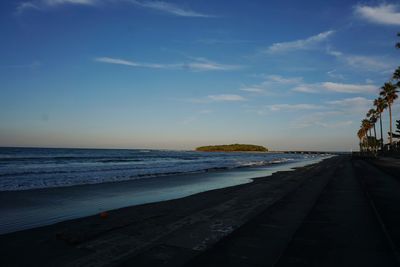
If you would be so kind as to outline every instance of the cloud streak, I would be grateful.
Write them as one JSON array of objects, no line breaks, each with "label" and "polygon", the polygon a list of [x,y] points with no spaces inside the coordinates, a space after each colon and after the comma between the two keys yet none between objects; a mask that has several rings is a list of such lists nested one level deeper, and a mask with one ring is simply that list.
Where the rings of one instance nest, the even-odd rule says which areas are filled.
[{"label": "cloud streak", "polygon": [[353,84],[336,83],[330,82],[324,82],[323,84],[322,82],[322,87],[328,91],[336,92],[341,93],[348,93],[352,94],[357,93],[374,93],[378,91],[377,87],[373,85],[367,84],[369,85]]},{"label": "cloud streak", "polygon": [[133,67],[143,68],[164,69],[184,69],[196,72],[209,71],[231,71],[240,69],[243,66],[223,64],[212,61],[202,58],[197,58],[190,62],[186,63],[165,64],[155,63],[142,63],[124,59],[108,57],[98,57],[93,60],[97,62],[110,64],[123,65]]},{"label": "cloud streak", "polygon": [[375,6],[359,5],[355,7],[355,14],[360,17],[370,22],[379,24],[390,25],[400,25],[400,15],[399,6],[397,5],[382,3],[381,5]]},{"label": "cloud streak", "polygon": [[206,18],[215,17],[215,16],[207,14],[197,12],[189,9],[185,9],[174,4],[166,2],[160,1],[144,1],[132,0],[128,0],[128,2],[141,7],[151,9],[162,12],[177,16],[184,17],[189,17]]},{"label": "cloud streak", "polygon": [[265,52],[269,54],[284,53],[299,50],[308,50],[317,48],[320,43],[326,40],[333,34],[334,34],[334,31],[330,30],[331,31],[326,31],[310,37],[303,39],[287,42],[274,43],[265,50]]},{"label": "cloud streak", "polygon": [[295,111],[304,110],[310,110],[321,109],[322,107],[322,106],[311,104],[273,104],[275,105],[270,105],[268,106],[271,111],[290,111],[297,110]]},{"label": "cloud streak", "polygon": [[338,110],[343,112],[347,114],[355,113],[359,113],[361,114],[363,113],[370,108],[372,104],[372,100],[362,97],[355,97],[351,98],[347,98],[339,100],[329,101],[327,103]]},{"label": "cloud streak", "polygon": [[378,91],[378,87],[374,85],[370,84],[353,84],[343,83],[325,82],[320,83],[310,84],[301,84],[293,88],[292,91],[304,93],[314,93],[331,92],[351,94],[366,94],[375,93]]},{"label": "cloud streak", "polygon": [[205,104],[217,102],[241,102],[246,101],[248,100],[244,97],[240,95],[236,94],[216,94],[214,95],[208,95],[204,97],[187,99],[184,100],[192,103],[203,104]]},{"label": "cloud streak", "polygon": [[247,100],[245,98],[239,95],[233,94],[222,94],[218,95],[208,95],[208,99],[214,102],[230,102],[243,101]]},{"label": "cloud streak", "polygon": [[339,51],[331,50],[333,49],[328,48],[327,51],[328,54],[335,57],[339,60],[344,62],[351,67],[357,70],[374,71],[381,71],[385,72],[394,68],[396,64],[391,59],[387,59],[383,58],[370,56],[358,55],[345,54]]},{"label": "cloud streak", "polygon": [[97,6],[99,5],[121,3],[125,2],[141,8],[154,10],[176,16],[180,17],[203,18],[211,18],[217,16],[202,13],[186,8],[184,8],[172,3],[161,1],[145,0],[139,1],[141,0],[34,0],[20,3],[17,7],[17,14],[21,14],[25,11],[34,9],[39,10],[43,10],[57,7],[65,5]]},{"label": "cloud streak", "polygon": [[282,88],[282,86],[297,84],[301,83],[304,79],[301,77],[285,77],[278,75],[267,75],[261,74],[263,75],[257,75],[257,77],[261,77],[264,79],[262,82],[248,86],[244,86],[241,88],[239,90],[251,93],[265,93],[272,90],[273,89]]},{"label": "cloud streak", "polygon": [[98,0],[38,0],[34,1],[29,1],[20,3],[17,7],[17,13],[20,14],[24,12],[25,11],[32,9],[41,10],[49,8],[52,8],[64,5],[74,5],[91,6],[95,6],[100,3]]}]

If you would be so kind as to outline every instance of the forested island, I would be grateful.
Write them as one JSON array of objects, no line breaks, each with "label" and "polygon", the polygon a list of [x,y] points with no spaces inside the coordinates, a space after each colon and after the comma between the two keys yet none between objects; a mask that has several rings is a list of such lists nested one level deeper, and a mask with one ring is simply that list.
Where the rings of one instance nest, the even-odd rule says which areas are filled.
[{"label": "forested island", "polygon": [[209,152],[266,152],[269,150],[268,149],[262,146],[257,145],[245,144],[231,144],[229,145],[220,145],[204,146],[198,147],[197,146],[196,151]]}]

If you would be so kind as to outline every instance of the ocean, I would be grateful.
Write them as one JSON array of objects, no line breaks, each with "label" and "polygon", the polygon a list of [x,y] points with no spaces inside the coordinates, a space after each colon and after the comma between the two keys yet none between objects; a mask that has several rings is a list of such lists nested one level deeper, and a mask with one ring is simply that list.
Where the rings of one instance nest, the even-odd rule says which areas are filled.
[{"label": "ocean", "polygon": [[276,164],[281,164],[305,161],[320,157],[316,155],[288,154],[276,153],[226,153],[183,151],[130,149],[75,149],[41,148],[0,148],[0,191],[28,190],[32,189],[69,186],[123,181],[139,179],[145,179],[151,177],[201,172],[248,167],[264,167]]},{"label": "ocean", "polygon": [[42,148],[0,148],[0,211],[2,215],[0,219],[0,234],[47,225],[63,221],[96,214],[103,211],[136,205],[179,198],[205,191],[227,187],[251,182],[253,178],[269,176],[278,171],[284,171],[318,162],[332,155],[316,155],[273,153],[209,153],[205,152],[133,149],[64,149]]}]

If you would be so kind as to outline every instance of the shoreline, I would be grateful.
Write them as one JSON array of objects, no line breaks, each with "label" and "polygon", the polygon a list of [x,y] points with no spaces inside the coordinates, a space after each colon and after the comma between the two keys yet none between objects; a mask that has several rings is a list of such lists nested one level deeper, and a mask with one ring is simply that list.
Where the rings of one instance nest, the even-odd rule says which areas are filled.
[{"label": "shoreline", "polygon": [[49,225],[64,221],[92,215],[120,208],[180,198],[211,190],[249,183],[253,182],[254,178],[268,176],[280,170],[288,171],[294,168],[309,164],[322,160],[317,158],[306,161],[292,162],[281,164],[271,164],[265,167],[246,167],[226,170],[153,177],[149,178],[105,183],[79,185],[67,187],[46,188],[30,190],[10,191],[5,191],[0,194],[0,208],[3,212],[3,216],[0,220],[0,234]]},{"label": "shoreline", "polygon": [[123,259],[128,255],[135,254],[161,240],[167,240],[181,246],[189,247],[197,251],[202,251],[233,231],[265,209],[291,192],[314,175],[323,172],[325,167],[336,162],[337,157],[333,157],[317,163],[298,168],[293,171],[281,171],[267,177],[255,178],[253,182],[199,193],[181,198],[111,210],[104,218],[98,214],[91,216],[60,222],[52,225],[0,235],[0,247],[6,252],[8,262],[14,258],[23,256],[21,260],[28,259],[32,262],[40,262],[44,265],[61,265],[74,262],[83,265],[90,262],[96,265],[107,265],[114,261]]}]

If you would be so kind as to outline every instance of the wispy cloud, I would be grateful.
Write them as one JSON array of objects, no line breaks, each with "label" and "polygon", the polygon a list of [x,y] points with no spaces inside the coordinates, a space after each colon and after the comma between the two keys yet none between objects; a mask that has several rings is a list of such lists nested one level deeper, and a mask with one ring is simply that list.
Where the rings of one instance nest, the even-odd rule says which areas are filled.
[{"label": "wispy cloud", "polygon": [[304,78],[298,77],[285,77],[278,75],[265,75],[264,77],[266,78],[266,82],[282,84],[293,84],[300,83],[303,79]]},{"label": "wispy cloud", "polygon": [[34,1],[30,1],[22,2],[17,6],[17,13],[21,14],[22,13],[27,10],[32,9],[42,10],[48,8],[53,8],[58,6],[67,5],[79,5],[90,6],[94,6],[100,3],[100,1],[98,0],[38,0]]},{"label": "wispy cloud", "polygon": [[247,100],[243,97],[239,95],[233,94],[222,94],[218,95],[209,95],[208,94],[207,99],[215,102],[227,102],[225,101],[231,102],[239,101],[243,101]]},{"label": "wispy cloud", "polygon": [[240,88],[239,90],[251,93],[263,93],[266,91],[260,88],[254,87],[242,87],[244,88]]},{"label": "wispy cloud", "polygon": [[127,0],[131,3],[144,8],[147,8],[167,13],[177,16],[186,17],[204,17],[202,18],[211,17],[216,17],[213,15],[211,15],[198,12],[180,7],[172,3],[160,1],[145,1],[131,0]]},{"label": "wispy cloud", "polygon": [[295,111],[302,110],[312,110],[324,108],[322,106],[313,104],[273,104],[275,105],[270,105],[268,106],[271,111],[290,111],[297,110]]},{"label": "wispy cloud", "polygon": [[287,42],[274,43],[265,50],[266,53],[272,54],[279,53],[283,53],[298,50],[306,50],[313,49],[317,48],[320,43],[328,39],[328,38],[335,32],[331,30],[329,31],[323,32],[313,36],[303,39]]},{"label": "wispy cloud", "polygon": [[376,86],[368,84],[367,85],[357,84],[346,84],[342,83],[324,82],[323,84],[322,82],[322,87],[327,90],[330,91],[342,93],[348,93],[352,94],[357,93],[374,93],[378,91],[378,89]]},{"label": "wispy cloud", "polygon": [[[300,117],[291,122],[292,128],[298,128],[296,129],[302,128],[315,127],[322,128],[320,127],[327,128],[341,128],[346,127],[353,124],[353,122],[351,119],[347,119],[343,120],[343,111],[329,110],[327,111],[319,111],[310,113]],[[337,120],[341,117],[342,119]]]},{"label": "wispy cloud", "polygon": [[343,74],[338,73],[337,70],[330,70],[332,71],[328,71],[326,74],[330,77],[334,79],[338,79],[343,80],[345,78]]},{"label": "wispy cloud", "polygon": [[239,89],[239,90],[248,92],[253,93],[265,93],[270,90],[276,88],[280,88],[284,86],[302,83],[303,79],[302,77],[286,77],[279,75],[272,74],[265,75],[267,74],[259,74],[255,77],[260,77],[264,79],[262,82],[248,86],[246,85]]},{"label": "wispy cloud", "polygon": [[[236,94],[216,94],[214,95],[208,95],[203,97],[183,99],[184,101],[193,103],[202,104],[207,104],[217,102],[241,102],[246,101],[248,100],[244,97],[240,95]],[[210,110],[205,110],[204,109],[203,114],[212,113],[208,111]]]},{"label": "wispy cloud", "polygon": [[103,63],[113,64],[130,66],[133,67],[155,68],[172,68],[176,66],[174,65],[159,64],[145,63],[139,63],[132,61],[117,58],[103,57],[98,57],[100,58],[95,58],[95,61]]},{"label": "wispy cloud", "polygon": [[216,17],[216,16],[208,14],[197,12],[188,8],[184,8],[172,3],[161,1],[145,0],[139,1],[141,0],[34,0],[30,1],[21,2],[17,7],[17,13],[21,14],[22,13],[27,10],[32,9],[42,10],[56,7],[64,5],[73,5],[96,6],[102,4],[114,4],[120,2],[125,2],[143,8],[150,9],[180,17],[207,18]]},{"label": "wispy cloud", "polygon": [[359,5],[355,7],[355,14],[364,19],[370,22],[381,24],[392,25],[400,25],[400,13],[399,6],[394,4],[382,3],[381,5],[375,6]]},{"label": "wispy cloud", "polygon": [[16,9],[16,14],[22,14],[24,11],[29,10],[35,9],[39,9],[41,8],[37,5],[31,2],[23,2],[19,4]]},{"label": "wispy cloud", "polygon": [[180,64],[185,68],[188,69],[195,71],[224,71],[237,70],[243,68],[243,66],[237,65],[231,65],[218,63],[204,58],[194,58],[192,62]]},{"label": "wispy cloud", "polygon": [[337,100],[332,101],[328,101],[327,103],[338,110],[340,110],[348,114],[353,113],[361,113],[366,111],[372,104],[372,100],[362,97],[355,97],[353,98],[348,98]]},{"label": "wispy cloud", "polygon": [[292,91],[296,92],[307,93],[317,93],[321,91],[320,88],[321,87],[317,84],[302,84],[293,88]]},{"label": "wispy cloud", "polygon": [[301,84],[293,88],[292,91],[304,93],[314,93],[331,92],[351,94],[362,94],[377,93],[378,87],[372,84],[352,84],[346,83],[324,82],[321,83],[307,84]]},{"label": "wispy cloud", "polygon": [[142,63],[124,59],[107,57],[100,57],[93,59],[97,62],[112,64],[123,65],[132,67],[162,69],[184,69],[192,71],[228,71],[237,70],[243,67],[238,65],[233,65],[223,64],[212,61],[202,58],[197,58],[193,59],[193,61],[185,63],[164,64],[156,63]]},{"label": "wispy cloud", "polygon": [[349,66],[357,70],[372,71],[376,71],[385,72],[392,69],[396,66],[395,62],[391,59],[383,58],[383,57],[359,55],[345,54],[339,51],[333,50],[331,48],[327,48],[327,53],[346,63]]},{"label": "wispy cloud", "polygon": [[346,127],[353,124],[353,120],[337,121],[331,119],[328,121],[324,119],[317,116],[315,116],[311,115],[300,119],[295,121],[291,124],[292,128],[297,128],[295,129],[301,128],[316,127],[320,128],[320,127],[332,129],[341,128]]},{"label": "wispy cloud", "polygon": [[194,42],[197,43],[205,44],[209,45],[222,44],[244,44],[253,43],[256,41],[237,39],[218,39],[207,38],[203,39],[199,39]]}]

